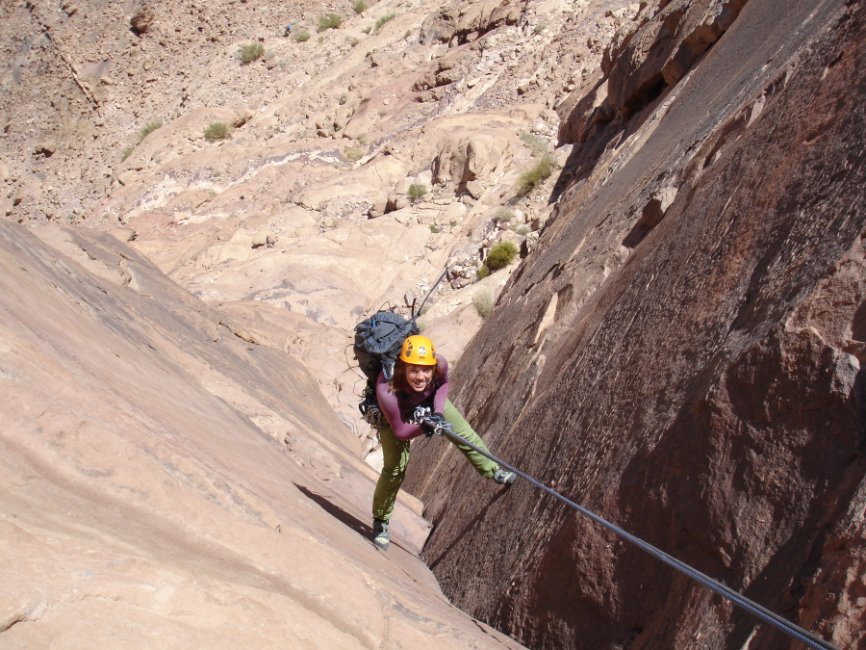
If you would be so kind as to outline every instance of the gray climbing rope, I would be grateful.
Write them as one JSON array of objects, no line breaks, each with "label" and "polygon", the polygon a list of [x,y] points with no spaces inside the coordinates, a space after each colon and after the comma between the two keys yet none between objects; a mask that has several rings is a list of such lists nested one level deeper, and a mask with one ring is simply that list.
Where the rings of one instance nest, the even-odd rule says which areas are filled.
[{"label": "gray climbing rope", "polygon": [[558,499],[602,526],[716,593],[793,638],[816,650],[837,650],[836,647],[739,593],[687,564],[639,538],[552,489],[531,476],[495,456],[487,450],[479,447],[455,433],[450,426],[436,426],[436,433],[447,436],[456,443],[465,445],[518,475],[528,482]]}]

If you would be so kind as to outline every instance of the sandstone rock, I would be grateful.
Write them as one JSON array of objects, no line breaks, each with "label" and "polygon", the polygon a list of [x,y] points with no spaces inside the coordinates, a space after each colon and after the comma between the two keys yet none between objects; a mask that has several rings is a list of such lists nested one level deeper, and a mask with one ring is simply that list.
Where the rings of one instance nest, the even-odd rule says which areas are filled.
[{"label": "sandstone rock", "polygon": [[[251,628],[261,638],[305,646],[313,632],[317,644],[332,647],[386,646],[391,633],[414,645],[432,642],[417,620],[429,621],[437,631],[432,647],[514,647],[505,637],[455,611],[442,598],[435,581],[414,557],[429,530],[416,499],[406,496],[394,516],[391,568],[366,541],[369,500],[375,475],[356,458],[355,442],[329,410],[310,375],[279,347],[268,346],[254,329],[213,312],[159,273],[146,259],[103,234],[42,229],[71,258],[4,220],[0,224],[0,302],[20,319],[20,330],[5,329],[0,372],[3,411],[0,533],[4,542],[0,602],[4,602],[4,646],[32,647],[54,638],[71,645],[162,647],[168,634],[173,646],[222,648],[243,646]],[[405,602],[385,619],[380,603],[406,591]],[[139,291],[119,282],[118,259],[137,279]],[[227,322],[235,334],[219,337],[211,333],[216,322]],[[79,342],[88,338],[100,342],[84,355]],[[348,597],[351,608],[334,604],[335,593]],[[341,566],[347,554],[357,557],[352,567]]]},{"label": "sandstone rock", "polygon": [[654,16],[639,27],[637,32],[623,37],[622,45],[605,55],[610,62],[608,73],[608,94],[613,108],[620,112],[633,112],[655,97],[665,88],[676,84],[694,63],[732,24],[745,4],[745,0],[703,0],[693,3],[686,0],[673,0]]},{"label": "sandstone rock", "polygon": [[476,180],[472,180],[465,183],[466,190],[471,197],[475,199],[480,199],[483,194],[484,189],[483,185],[480,181]]},{"label": "sandstone rock", "polygon": [[615,116],[615,112],[608,99],[608,85],[600,72],[596,72],[580,89],[570,94],[569,98],[558,107],[557,111],[562,118],[559,129],[558,139],[560,143],[583,143],[599,128],[610,122]]},{"label": "sandstone rock", "polygon": [[451,182],[456,186],[462,186],[469,181],[482,180],[494,171],[504,160],[509,153],[509,143],[490,133],[473,133],[460,130],[447,138],[443,143],[433,162],[432,170],[435,183]]},{"label": "sandstone rock", "polygon": [[504,24],[515,24],[519,17],[519,11],[517,7],[495,0],[484,0],[480,2],[464,4],[453,4],[440,9],[438,13],[432,14],[422,24],[419,37],[422,44],[437,42],[461,44],[473,41],[482,35]]},{"label": "sandstone rock", "polygon": [[145,34],[150,28],[154,19],[153,11],[149,7],[145,6],[137,10],[130,20],[130,28],[132,32],[138,36]]},{"label": "sandstone rock", "polygon": [[52,156],[55,152],[57,148],[56,143],[52,141],[43,141],[34,146],[33,152],[35,155],[42,156],[47,158]]},{"label": "sandstone rock", "polygon": [[[796,6],[779,2],[752,2],[711,52],[692,66],[687,83],[660,115],[631,117],[638,85],[618,95],[614,106],[624,109],[621,135],[573,183],[564,178],[556,214],[462,357],[454,379],[459,405],[496,454],[634,533],[842,647],[860,647],[866,638],[853,619],[863,614],[854,577],[864,565],[863,530],[863,421],[853,396],[862,377],[845,341],[866,340],[863,313],[866,291],[863,271],[866,173],[859,134],[866,132],[862,68],[866,63],[866,13],[862,6],[812,2]],[[532,647],[690,647],[708,638],[721,647],[771,647],[788,642],[751,617],[554,501],[541,500],[534,490],[508,492],[507,500],[478,503],[472,478],[458,459],[428,447],[418,455],[454,486],[447,496],[438,494],[412,466],[406,484],[424,499],[435,529],[424,551],[448,595],[506,628],[519,630],[521,641]],[[461,561],[471,550],[499,543],[515,548],[510,572],[495,558],[468,568]],[[657,225],[629,251],[621,245],[641,217]],[[756,99],[766,94],[759,116],[750,121]],[[686,7],[672,1],[659,17]],[[611,94],[624,77],[611,73]],[[582,150],[575,147],[573,165],[579,168]]]}]

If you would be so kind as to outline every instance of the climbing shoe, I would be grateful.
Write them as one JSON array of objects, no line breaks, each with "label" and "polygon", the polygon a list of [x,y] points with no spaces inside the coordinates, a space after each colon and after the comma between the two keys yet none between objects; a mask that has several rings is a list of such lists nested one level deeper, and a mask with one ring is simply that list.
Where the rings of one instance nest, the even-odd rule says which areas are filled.
[{"label": "climbing shoe", "polygon": [[389,537],[389,525],[388,521],[373,519],[373,526],[372,541],[377,547],[383,550],[387,550],[390,544]]},{"label": "climbing shoe", "polygon": [[492,478],[495,482],[502,485],[509,486],[515,482],[517,476],[514,472],[506,470],[500,468],[495,471]]}]

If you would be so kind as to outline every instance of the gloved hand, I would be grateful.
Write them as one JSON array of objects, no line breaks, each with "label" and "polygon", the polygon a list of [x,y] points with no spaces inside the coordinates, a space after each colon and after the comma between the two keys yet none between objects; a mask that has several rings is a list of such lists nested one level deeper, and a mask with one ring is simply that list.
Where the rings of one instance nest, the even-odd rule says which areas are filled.
[{"label": "gloved hand", "polygon": [[434,413],[421,420],[421,426],[427,437],[434,435],[442,435],[444,428],[448,427],[448,424],[444,416],[440,413]]}]

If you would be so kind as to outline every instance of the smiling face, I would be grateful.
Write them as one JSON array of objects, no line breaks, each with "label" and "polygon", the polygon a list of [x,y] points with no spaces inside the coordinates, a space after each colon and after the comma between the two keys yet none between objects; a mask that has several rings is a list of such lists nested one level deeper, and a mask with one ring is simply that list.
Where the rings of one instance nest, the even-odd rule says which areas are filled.
[{"label": "smiling face", "polygon": [[416,392],[423,392],[429,386],[433,379],[435,366],[427,366],[411,364],[406,364],[406,368],[405,373],[407,382],[410,388]]}]

